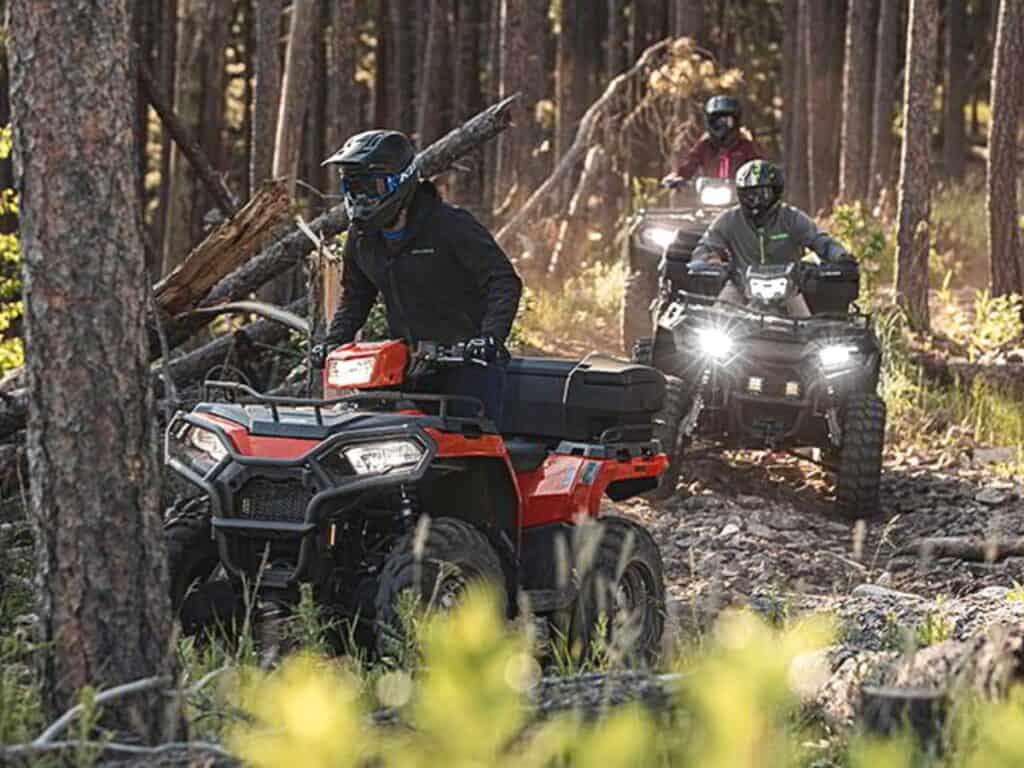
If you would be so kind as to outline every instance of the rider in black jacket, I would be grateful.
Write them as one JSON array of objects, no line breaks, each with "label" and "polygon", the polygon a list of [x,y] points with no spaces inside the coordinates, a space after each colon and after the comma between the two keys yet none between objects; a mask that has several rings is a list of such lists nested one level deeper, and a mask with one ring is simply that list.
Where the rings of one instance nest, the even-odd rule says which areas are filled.
[{"label": "rider in black jacket", "polygon": [[368,131],[351,137],[340,150],[324,162],[340,167],[343,195],[351,224],[343,255],[342,298],[324,343],[314,349],[314,363],[321,364],[330,348],[355,340],[379,294],[385,306],[390,336],[411,341],[430,340],[445,343],[466,342],[467,355],[491,363],[486,368],[468,365],[436,384],[437,390],[480,397],[492,419],[499,420],[504,376],[505,344],[518,308],[522,285],[516,270],[488,231],[467,211],[443,202],[433,183],[420,179],[411,142],[400,131]]}]

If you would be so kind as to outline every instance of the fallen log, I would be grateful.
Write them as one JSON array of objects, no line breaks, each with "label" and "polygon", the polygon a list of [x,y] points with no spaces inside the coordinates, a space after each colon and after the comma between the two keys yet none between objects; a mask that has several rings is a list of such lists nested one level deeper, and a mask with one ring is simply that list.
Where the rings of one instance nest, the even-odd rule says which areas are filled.
[{"label": "fallen log", "polygon": [[588,149],[594,144],[596,132],[601,119],[614,100],[624,93],[637,74],[646,70],[656,58],[666,51],[671,40],[663,40],[647,48],[631,67],[617,76],[609,83],[604,92],[585,112],[571,145],[548,177],[536,190],[527,201],[497,233],[495,238],[503,245],[508,244],[527,219],[546,197],[553,193],[564,178],[583,158]]},{"label": "fallen log", "polygon": [[265,182],[243,207],[233,216],[218,227],[195,248],[182,263],[154,286],[154,299],[158,307],[172,317],[194,308],[198,301],[207,295],[212,287],[225,276],[244,263],[264,245],[270,234],[286,221],[290,211],[291,203],[286,184],[279,180]]},{"label": "fallen log", "polygon": [[545,271],[552,276],[564,278],[569,270],[568,260],[569,256],[569,249],[578,249],[583,247],[588,202],[606,165],[607,157],[603,147],[594,144],[587,152],[583,170],[571,200],[567,214],[561,224],[556,244],[549,263]]},{"label": "fallen log", "polygon": [[990,540],[962,537],[928,537],[915,540],[897,552],[898,555],[913,555],[928,559],[942,558],[946,557],[975,562],[994,562],[1010,557],[1024,557],[1024,537],[1008,539],[994,539]]},{"label": "fallen log", "polygon": [[[315,248],[313,242],[297,228],[277,240],[238,269],[221,280],[199,304],[205,307],[243,298],[289,268],[298,264]],[[519,98],[519,94],[513,94],[478,114],[434,143],[419,154],[416,159],[421,175],[427,178],[439,175],[450,168],[456,161],[483,143],[495,137],[511,125],[511,106]],[[349,221],[344,206],[338,204],[307,225],[322,240],[327,240],[347,229]]]}]

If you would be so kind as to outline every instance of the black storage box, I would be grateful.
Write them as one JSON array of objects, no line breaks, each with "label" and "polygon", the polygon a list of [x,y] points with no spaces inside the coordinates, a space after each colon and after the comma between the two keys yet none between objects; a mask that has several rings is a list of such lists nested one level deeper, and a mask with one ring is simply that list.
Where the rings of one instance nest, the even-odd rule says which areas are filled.
[{"label": "black storage box", "polygon": [[835,264],[822,264],[808,274],[804,282],[804,296],[812,314],[847,314],[851,303],[855,302],[859,294],[859,268],[854,262]]},{"label": "black storage box", "polygon": [[654,368],[593,354],[581,361],[547,358],[513,358],[508,364],[501,429],[502,434],[555,440],[592,441],[608,428],[649,424],[663,404],[665,387],[664,376]]},{"label": "black storage box", "polygon": [[693,262],[686,265],[678,288],[688,293],[712,299],[716,298],[725,286],[728,279],[728,272],[722,267],[699,262]]},{"label": "black storage box", "polygon": [[691,260],[693,251],[700,239],[702,233],[678,230],[674,241],[666,247],[659,265],[659,275],[663,280],[667,279],[674,290],[685,290],[684,283],[688,264]]}]

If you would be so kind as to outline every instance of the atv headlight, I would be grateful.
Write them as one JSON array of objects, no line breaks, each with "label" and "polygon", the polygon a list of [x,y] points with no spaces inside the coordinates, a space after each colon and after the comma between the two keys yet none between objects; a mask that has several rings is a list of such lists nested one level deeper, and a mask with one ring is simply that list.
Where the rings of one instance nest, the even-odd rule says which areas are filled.
[{"label": "atv headlight", "polygon": [[362,357],[351,359],[336,359],[329,362],[327,379],[330,386],[335,387],[354,387],[368,384],[372,378],[376,361],[376,357]]},{"label": "atv headlight", "polygon": [[785,297],[788,286],[788,278],[750,278],[749,283],[750,292],[752,297],[761,301],[769,302],[779,300]]},{"label": "atv headlight", "polygon": [[676,234],[676,230],[672,228],[656,226],[651,226],[642,229],[640,234],[641,240],[647,245],[662,250],[669,246],[675,240]]},{"label": "atv headlight", "polygon": [[717,361],[721,361],[728,357],[732,350],[734,345],[733,339],[723,330],[715,328],[706,328],[697,332],[698,347],[703,355]]},{"label": "atv headlight", "polygon": [[819,360],[824,368],[830,370],[835,370],[849,366],[854,359],[857,348],[853,346],[847,345],[832,344],[824,347],[818,352]]},{"label": "atv headlight", "polygon": [[699,201],[701,205],[722,207],[734,203],[734,192],[733,188],[727,185],[706,185],[700,190]]},{"label": "atv headlight", "polygon": [[227,456],[227,449],[217,434],[209,430],[193,426],[189,432],[188,437],[188,442],[193,448],[211,458],[216,463],[220,461]]},{"label": "atv headlight", "polygon": [[401,469],[412,469],[418,465],[425,453],[424,448],[414,440],[392,440],[360,444],[343,449],[343,453],[357,474],[378,474]]}]

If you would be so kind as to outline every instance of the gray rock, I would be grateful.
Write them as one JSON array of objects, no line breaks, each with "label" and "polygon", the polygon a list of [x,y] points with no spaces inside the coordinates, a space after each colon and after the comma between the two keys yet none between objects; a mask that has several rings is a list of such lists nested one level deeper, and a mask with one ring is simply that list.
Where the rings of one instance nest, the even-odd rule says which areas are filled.
[{"label": "gray rock", "polygon": [[867,583],[859,585],[853,589],[851,594],[855,596],[878,598],[884,598],[906,600],[922,600],[919,596],[914,594],[890,589],[874,584]]},{"label": "gray rock", "polygon": [[974,497],[974,500],[991,507],[999,506],[1006,503],[1010,498],[1009,494],[1002,490],[992,487],[981,489]]},{"label": "gray rock", "polygon": [[972,596],[988,600],[1005,600],[1009,593],[1009,589],[1005,587],[995,586],[991,586],[980,590]]},{"label": "gray rock", "polygon": [[729,523],[722,528],[718,535],[721,538],[729,538],[741,532],[739,526],[733,523]]}]

